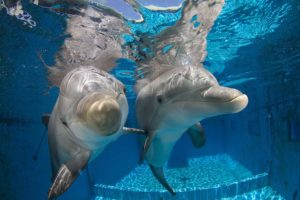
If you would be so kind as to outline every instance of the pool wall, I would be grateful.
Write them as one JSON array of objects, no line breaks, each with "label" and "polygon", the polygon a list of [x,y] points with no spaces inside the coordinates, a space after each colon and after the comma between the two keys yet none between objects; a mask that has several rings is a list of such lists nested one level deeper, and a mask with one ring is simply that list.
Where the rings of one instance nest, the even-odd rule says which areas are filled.
[{"label": "pool wall", "polygon": [[[203,122],[207,135],[207,145],[201,149],[195,149],[185,134],[175,147],[169,162],[169,167],[177,167],[184,166],[188,158],[197,157],[212,154],[227,153],[255,173],[268,172],[270,185],[287,199],[296,200],[300,198],[300,170],[300,141],[291,139],[290,135],[296,134],[300,115],[299,65],[300,61],[298,53],[300,49],[299,10],[295,10],[289,15],[290,20],[285,24],[281,25],[275,34],[268,34],[259,42],[239,49],[239,57],[226,64],[226,71],[217,77],[221,80],[227,75],[248,72],[257,79],[234,86],[249,95],[250,102],[247,109],[237,115],[228,115],[210,119]],[[4,199],[46,199],[47,191],[50,185],[50,165],[48,151],[47,140],[43,141],[37,161],[32,159],[45,129],[40,121],[43,113],[50,112],[57,96],[57,89],[47,90],[46,70],[36,55],[38,51],[43,51],[47,64],[53,62],[53,57],[63,40],[63,31],[65,24],[58,15],[29,6],[28,11],[35,12],[37,16],[44,16],[37,20],[40,27],[35,31],[24,26],[18,21],[1,11],[0,36],[0,87],[1,91],[0,96],[1,109],[0,122],[1,141],[0,150],[0,196]],[[112,184],[137,165],[141,145],[137,136],[123,137],[108,147],[102,156],[89,166],[93,180],[88,180],[85,171],[65,195],[62,199],[85,199],[89,194],[89,183],[96,182]]]},{"label": "pool wall", "polygon": [[248,76],[255,75],[256,80],[240,84],[238,87],[249,96],[249,105],[247,109],[238,114],[226,117],[227,146],[226,149],[231,156],[242,163],[250,170],[254,172],[265,171],[269,173],[270,181],[271,186],[287,199],[295,200],[300,199],[300,183],[299,174],[300,158],[299,154],[300,150],[299,130],[300,122],[300,92],[299,88],[300,82],[299,78],[300,74],[299,68],[300,62],[300,41],[299,2],[294,1],[293,9],[289,14],[288,19],[285,23],[281,24],[276,32],[265,36],[251,45],[241,48],[238,53],[240,56],[226,64],[226,71],[222,74],[223,77],[230,73],[237,74],[242,71],[248,73]]}]

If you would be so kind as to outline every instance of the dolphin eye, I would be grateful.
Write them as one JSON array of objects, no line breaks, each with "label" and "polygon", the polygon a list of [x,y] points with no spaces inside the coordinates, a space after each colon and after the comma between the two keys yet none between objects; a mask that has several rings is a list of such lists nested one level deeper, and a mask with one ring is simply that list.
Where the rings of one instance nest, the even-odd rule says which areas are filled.
[{"label": "dolphin eye", "polygon": [[63,125],[68,128],[68,125],[66,121],[62,119],[60,119]]},{"label": "dolphin eye", "polygon": [[127,91],[125,86],[123,89],[124,94],[126,94]]},{"label": "dolphin eye", "polygon": [[163,103],[163,99],[161,95],[158,95],[157,97],[157,101],[159,104]]},{"label": "dolphin eye", "polygon": [[67,127],[68,127],[68,124],[64,121],[62,121],[62,124]]}]

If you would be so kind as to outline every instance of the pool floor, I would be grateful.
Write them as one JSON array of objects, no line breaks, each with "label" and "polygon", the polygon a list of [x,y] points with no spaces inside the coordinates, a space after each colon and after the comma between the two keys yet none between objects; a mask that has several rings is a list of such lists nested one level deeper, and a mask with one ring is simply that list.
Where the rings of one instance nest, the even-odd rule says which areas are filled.
[{"label": "pool floor", "polygon": [[236,197],[227,198],[223,198],[220,200],[286,200],[270,187],[268,186],[267,186],[256,190],[254,190],[240,195],[234,196]]},{"label": "pool floor", "polygon": [[165,200],[170,199],[188,199],[203,199],[210,200],[217,199],[228,200],[257,199],[261,200],[268,199],[284,199],[268,186],[268,174],[264,173],[256,175],[251,172],[238,162],[233,159],[227,154],[219,154],[216,155],[190,159],[186,167],[165,169],[165,177],[177,194],[175,197],[171,196],[159,183],[152,174],[152,173],[147,164],[143,164],[137,167],[129,174],[114,185],[109,185],[95,184],[93,190],[96,196],[95,200],[106,199],[106,200],[119,199],[127,199],[131,200],[138,199],[161,199]]},{"label": "pool floor", "polygon": [[[165,169],[165,176],[170,185],[172,186],[175,191],[179,191],[183,188],[211,188],[216,186],[234,182],[238,182],[241,180],[252,177],[253,175],[250,171],[232,159],[226,154],[221,154],[221,155],[201,157],[202,158],[195,158],[188,161],[188,166],[183,168]],[[143,164],[135,169],[135,170],[121,180],[121,181],[116,184],[116,187],[123,188],[127,188],[131,190],[144,191],[159,191],[163,192],[166,191],[159,183],[152,174],[147,164]]]}]

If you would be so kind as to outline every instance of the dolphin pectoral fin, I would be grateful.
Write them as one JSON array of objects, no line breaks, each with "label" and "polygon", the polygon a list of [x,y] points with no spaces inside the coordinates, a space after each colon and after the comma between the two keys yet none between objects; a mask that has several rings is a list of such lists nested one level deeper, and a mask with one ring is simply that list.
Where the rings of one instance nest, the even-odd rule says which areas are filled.
[{"label": "dolphin pectoral fin", "polygon": [[73,173],[68,169],[66,165],[63,165],[59,170],[57,175],[48,193],[48,199],[53,199],[65,192],[71,185],[74,181],[79,175],[79,173]]},{"label": "dolphin pectoral fin", "polygon": [[83,169],[87,166],[90,156],[90,152],[86,150],[82,151],[76,155],[73,159],[70,160],[66,163],[62,165],[58,171],[58,172],[48,193],[48,199],[53,199],[64,193],[72,184],[80,174]]},{"label": "dolphin pectoral fin", "polygon": [[191,139],[193,144],[196,148],[200,148],[200,147],[204,146],[204,145],[206,141],[205,133],[204,129],[200,123],[199,122],[197,123],[188,129],[187,132]]},{"label": "dolphin pectoral fin", "polygon": [[142,164],[145,158],[147,152],[152,142],[153,138],[153,134],[147,134],[147,138],[146,138],[143,150],[141,154],[139,163]]},{"label": "dolphin pectoral fin", "polygon": [[50,119],[50,115],[52,114],[48,113],[44,113],[41,118],[41,120],[43,124],[47,129],[48,127],[49,121]]},{"label": "dolphin pectoral fin", "polygon": [[165,189],[169,191],[173,196],[177,194],[174,191],[171,187],[166,180],[164,176],[164,172],[162,167],[156,167],[150,164],[149,165],[152,172],[156,178],[162,185],[163,187],[164,185]]},{"label": "dolphin pectoral fin", "polygon": [[133,128],[123,127],[122,129],[123,133],[128,134],[132,133],[136,134],[140,134],[144,135],[147,133],[145,131],[141,129]]}]

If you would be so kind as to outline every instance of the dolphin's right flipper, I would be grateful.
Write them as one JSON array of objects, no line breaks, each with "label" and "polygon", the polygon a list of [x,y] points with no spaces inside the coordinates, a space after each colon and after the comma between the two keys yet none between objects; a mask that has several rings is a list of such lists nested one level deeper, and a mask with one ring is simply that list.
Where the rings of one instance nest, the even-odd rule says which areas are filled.
[{"label": "dolphin's right flipper", "polygon": [[90,156],[90,151],[84,150],[83,150],[70,160],[61,166],[48,193],[48,199],[52,199],[57,197],[66,191],[80,174],[81,171],[87,166]]},{"label": "dolphin's right flipper", "polygon": [[200,123],[199,122],[197,123],[188,129],[187,132],[191,139],[193,144],[196,148],[200,148],[200,147],[204,146],[204,145],[206,141],[205,133],[204,129]]},{"label": "dolphin's right flipper", "polygon": [[141,129],[133,128],[123,127],[122,129],[123,133],[128,134],[132,133],[136,134],[140,134],[144,135],[147,133],[145,131]]},{"label": "dolphin's right flipper", "polygon": [[176,194],[172,188],[171,187],[166,180],[164,176],[164,172],[162,167],[156,167],[150,164],[149,163],[150,168],[154,175],[157,179],[165,188],[165,189],[169,191],[173,196],[176,195]]}]

